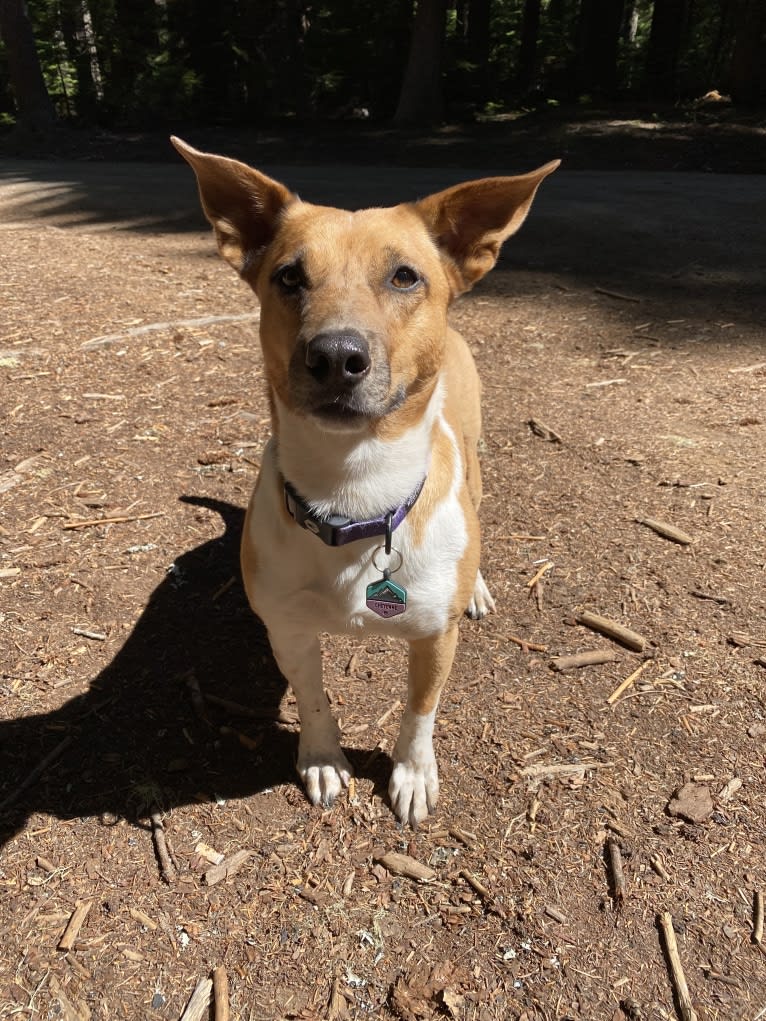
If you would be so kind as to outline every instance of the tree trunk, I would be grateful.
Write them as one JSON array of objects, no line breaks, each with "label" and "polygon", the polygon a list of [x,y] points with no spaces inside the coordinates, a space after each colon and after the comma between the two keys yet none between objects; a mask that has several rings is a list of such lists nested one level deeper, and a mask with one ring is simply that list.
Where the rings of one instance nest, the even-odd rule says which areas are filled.
[{"label": "tree trunk", "polygon": [[580,91],[594,93],[598,95],[612,96],[616,93],[618,84],[617,66],[620,32],[624,10],[624,0],[582,0],[580,35],[581,40],[578,73],[578,86]]},{"label": "tree trunk", "polygon": [[728,79],[728,87],[735,102],[750,103],[763,102],[766,98],[766,7],[763,0],[739,0],[737,15],[735,39]]},{"label": "tree trunk", "polygon": [[51,128],[57,122],[56,114],[45,84],[25,0],[0,0],[0,34],[5,45],[9,76],[15,97],[19,126],[37,131],[44,131]]},{"label": "tree trunk", "polygon": [[679,65],[687,19],[687,8],[688,0],[655,0],[653,10],[646,64],[646,90],[650,99],[674,100],[678,98],[679,88]]},{"label": "tree trunk", "polygon": [[443,118],[444,110],[442,83],[443,54],[447,4],[445,0],[419,0],[413,23],[408,59],[394,120],[395,124],[424,124],[438,122]]},{"label": "tree trunk", "polygon": [[468,12],[467,37],[466,35],[468,61],[473,65],[474,95],[480,100],[486,100],[489,93],[489,73],[491,0],[470,0]]},{"label": "tree trunk", "polygon": [[540,22],[541,0],[524,0],[520,44],[518,56],[517,87],[521,94],[527,93],[534,87],[537,68],[537,48]]}]

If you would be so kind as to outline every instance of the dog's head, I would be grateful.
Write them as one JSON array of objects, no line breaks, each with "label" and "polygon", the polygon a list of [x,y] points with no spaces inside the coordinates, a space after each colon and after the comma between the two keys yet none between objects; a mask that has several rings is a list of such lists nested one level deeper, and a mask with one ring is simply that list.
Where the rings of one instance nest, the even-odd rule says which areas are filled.
[{"label": "dog's head", "polygon": [[433,390],[443,358],[447,310],[454,296],[467,290],[494,266],[502,243],[522,225],[540,182],[559,165],[556,160],[527,175],[487,179],[461,184],[411,204],[353,212],[305,203],[280,183],[240,162],[197,151],[174,137],[173,144],[196,172],[204,212],[215,230],[219,251],[256,293],[261,303],[261,336],[267,377],[281,405],[330,429],[356,430],[396,418],[408,419],[425,405]]}]

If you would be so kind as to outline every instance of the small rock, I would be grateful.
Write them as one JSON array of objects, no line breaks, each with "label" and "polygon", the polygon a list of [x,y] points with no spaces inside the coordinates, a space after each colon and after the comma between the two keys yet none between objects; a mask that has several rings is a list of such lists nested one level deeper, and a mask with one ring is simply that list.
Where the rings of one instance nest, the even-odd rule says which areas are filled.
[{"label": "small rock", "polygon": [[711,815],[714,809],[713,801],[711,796],[710,789],[706,786],[689,783],[675,790],[667,806],[668,813],[673,816],[682,818],[694,823],[701,823]]}]

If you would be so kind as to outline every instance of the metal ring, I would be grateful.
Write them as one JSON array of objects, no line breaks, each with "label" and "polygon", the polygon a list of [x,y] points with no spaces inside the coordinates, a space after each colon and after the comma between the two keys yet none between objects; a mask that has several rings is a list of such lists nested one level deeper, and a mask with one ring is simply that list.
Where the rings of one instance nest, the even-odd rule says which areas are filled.
[{"label": "metal ring", "polygon": [[[401,567],[403,563],[403,557],[401,552],[397,548],[392,548],[389,556],[393,556],[395,553],[399,558],[396,567],[390,567],[386,568],[390,574],[396,573]],[[377,562],[377,557],[380,552],[386,553],[384,546],[380,545],[373,550],[372,563],[375,568],[383,574],[384,569]]]}]

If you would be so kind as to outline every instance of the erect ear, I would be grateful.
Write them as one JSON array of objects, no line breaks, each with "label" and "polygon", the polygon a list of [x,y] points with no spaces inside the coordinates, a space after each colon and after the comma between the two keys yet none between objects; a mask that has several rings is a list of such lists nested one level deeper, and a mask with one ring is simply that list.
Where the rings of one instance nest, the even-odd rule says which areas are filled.
[{"label": "erect ear", "polygon": [[424,220],[439,247],[448,255],[456,272],[456,293],[467,291],[495,265],[502,243],[519,229],[526,217],[537,189],[542,181],[560,165],[560,160],[555,160],[528,174],[512,177],[498,177],[466,182],[430,196],[416,203],[415,208]]},{"label": "erect ear", "polygon": [[258,256],[274,237],[281,211],[294,197],[286,187],[243,163],[224,157],[198,151],[176,137],[171,137],[172,144],[190,165],[196,174],[202,207],[215,232],[219,253],[242,275],[251,268]]}]

